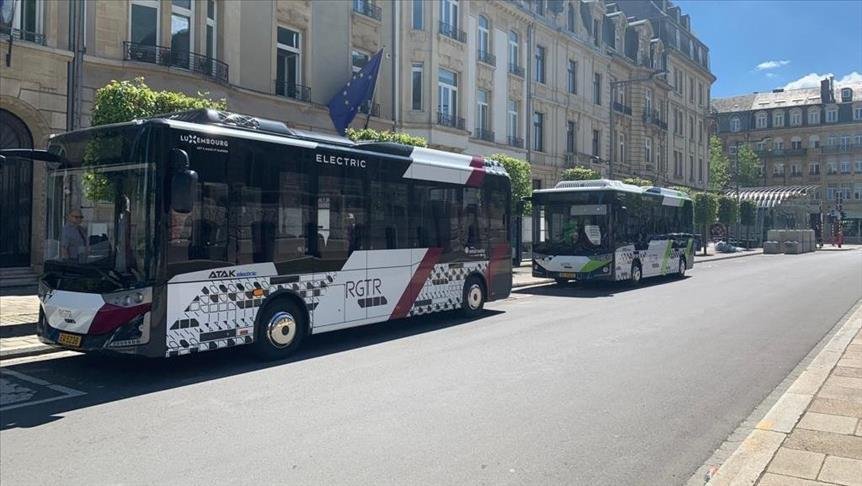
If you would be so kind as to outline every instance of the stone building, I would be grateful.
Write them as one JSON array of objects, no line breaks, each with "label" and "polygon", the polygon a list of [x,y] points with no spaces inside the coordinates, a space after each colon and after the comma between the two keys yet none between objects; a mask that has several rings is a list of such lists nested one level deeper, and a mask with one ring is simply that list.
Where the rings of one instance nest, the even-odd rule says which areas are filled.
[{"label": "stone building", "polygon": [[[698,83],[698,101],[706,100],[711,82],[705,47],[691,35],[688,20],[669,1],[652,1],[646,10],[634,2],[599,0],[259,0],[18,0],[12,26],[0,35],[0,50],[6,53],[11,38],[10,58],[0,66],[0,130],[2,147],[44,147],[50,134],[88,126],[95,90],[112,80],[144,77],[151,87],[225,98],[231,110],[285,121],[295,128],[333,132],[326,103],[374,53],[385,50],[374,96],[352,126],[402,130],[425,137],[433,147],[481,155],[504,153],[530,161],[536,188],[552,186],[566,167],[585,166],[618,178],[639,176],[670,185],[706,186],[705,154],[694,141],[703,108],[684,94]],[[44,176],[41,166],[12,162],[0,169],[0,187],[4,198],[0,207],[0,275],[7,284],[40,267]],[[660,70],[684,73],[680,82]],[[648,78],[644,81],[612,86],[611,82]]]},{"label": "stone building", "polygon": [[788,90],[776,89],[770,92],[756,93],[713,100],[713,106],[717,113],[717,131],[732,162],[741,144],[749,144],[758,155],[763,186],[791,186],[814,185],[812,206],[821,208],[819,213],[811,216],[819,218],[821,212],[827,221],[833,216],[840,201],[845,217],[844,231],[849,241],[862,241],[862,83],[835,86],[830,77],[821,81],[820,87]]}]

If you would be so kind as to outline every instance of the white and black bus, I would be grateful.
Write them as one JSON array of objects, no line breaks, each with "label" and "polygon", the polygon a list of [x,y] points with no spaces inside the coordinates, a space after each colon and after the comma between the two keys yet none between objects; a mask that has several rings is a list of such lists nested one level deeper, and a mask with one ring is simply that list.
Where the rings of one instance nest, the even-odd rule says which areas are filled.
[{"label": "white and black bus", "polygon": [[458,308],[475,315],[487,301],[508,297],[511,288],[510,223],[510,181],[502,165],[492,160],[390,143],[355,143],[343,138],[296,131],[279,122],[212,110],[195,110],[155,118],[76,131],[52,137],[47,151],[30,151],[29,158],[48,160],[44,272],[40,278],[41,311],[37,331],[41,341],[78,350],[105,350],[153,356],[175,356],[252,343],[266,357],[283,357],[296,349],[305,335]]},{"label": "white and black bus", "polygon": [[532,196],[533,210],[533,276],[553,278],[560,284],[573,280],[581,281],[602,280],[616,281],[627,280],[637,284],[645,277],[668,275],[682,276],[694,265],[693,210],[692,200],[683,192],[659,187],[640,187],[613,180],[591,180],[587,181],[562,181],[555,188],[534,191]]}]

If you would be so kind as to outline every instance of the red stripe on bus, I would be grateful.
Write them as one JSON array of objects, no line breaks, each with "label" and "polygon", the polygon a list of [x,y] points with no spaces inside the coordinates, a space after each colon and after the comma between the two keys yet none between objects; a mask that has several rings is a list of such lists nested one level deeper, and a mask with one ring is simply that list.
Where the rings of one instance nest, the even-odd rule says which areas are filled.
[{"label": "red stripe on bus", "polygon": [[472,171],[465,184],[467,187],[477,187],[481,186],[485,175],[484,158],[479,156],[474,156],[471,161],[470,164]]},{"label": "red stripe on bus", "polygon": [[400,298],[389,319],[394,319],[406,317],[413,305],[415,301],[442,252],[442,248],[429,248],[417,268],[404,292]]}]

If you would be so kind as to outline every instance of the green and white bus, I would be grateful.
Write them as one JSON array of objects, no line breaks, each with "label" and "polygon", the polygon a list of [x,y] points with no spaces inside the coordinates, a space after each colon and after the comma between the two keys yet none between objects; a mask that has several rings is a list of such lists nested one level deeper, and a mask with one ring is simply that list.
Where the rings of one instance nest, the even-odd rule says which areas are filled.
[{"label": "green and white bus", "polygon": [[658,187],[640,187],[613,180],[563,181],[553,188],[533,191],[533,276],[554,279],[561,284],[572,280],[581,281],[601,280],[614,281],[629,281],[636,285],[645,277],[668,275],[682,276],[694,265],[693,202],[684,192]]}]

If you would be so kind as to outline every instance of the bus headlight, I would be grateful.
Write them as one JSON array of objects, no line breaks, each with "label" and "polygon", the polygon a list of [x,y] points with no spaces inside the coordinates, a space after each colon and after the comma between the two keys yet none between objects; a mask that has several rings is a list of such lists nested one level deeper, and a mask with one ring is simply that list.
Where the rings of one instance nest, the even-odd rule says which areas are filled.
[{"label": "bus headlight", "polygon": [[151,302],[151,289],[145,289],[126,291],[103,295],[105,302],[109,304],[121,307],[130,307]]}]

